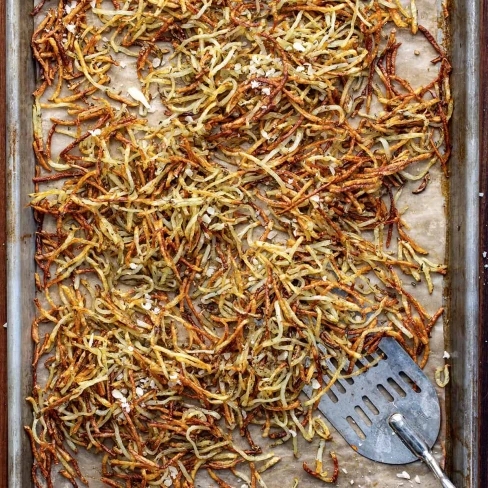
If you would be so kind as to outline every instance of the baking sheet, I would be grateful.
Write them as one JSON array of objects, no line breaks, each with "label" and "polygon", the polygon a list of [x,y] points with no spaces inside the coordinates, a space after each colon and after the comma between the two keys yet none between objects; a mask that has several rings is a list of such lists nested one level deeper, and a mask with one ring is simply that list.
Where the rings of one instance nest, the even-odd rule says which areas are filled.
[{"label": "baking sheet", "polygon": [[[415,228],[411,231],[412,237],[417,238],[420,244],[430,250],[430,258],[435,261],[443,261],[445,253],[446,220],[444,210],[444,203],[440,174],[436,171],[429,187],[423,194],[415,197],[415,211],[409,210],[404,217],[407,222],[415,222]],[[337,486],[351,486],[351,480],[357,486],[369,487],[370,486],[387,487],[411,485],[408,481],[396,478],[396,474],[403,471],[402,467],[390,467],[370,462],[354,454],[339,436],[334,435],[333,447],[339,456],[341,467],[346,469],[348,474],[343,473]],[[298,475],[305,480],[304,486],[314,486],[314,480],[303,473],[301,465],[304,460],[313,460],[316,450],[302,444],[302,458],[294,461],[289,446],[285,448],[282,462],[270,472],[266,478],[269,487],[291,486],[293,478]],[[415,40],[423,40],[423,45],[418,49],[423,54],[417,58],[414,53],[414,45],[407,40],[400,49],[399,62],[406,49],[413,63],[408,67],[413,84],[423,83],[417,73],[423,72],[423,67],[417,61],[425,56],[428,61],[434,57],[433,52],[428,53],[427,43],[418,35]],[[443,363],[444,339],[440,322],[435,328],[432,343],[433,353],[427,367],[427,373],[431,375],[435,367]],[[413,292],[416,297],[427,306],[429,313],[435,311],[442,301],[442,282],[437,278],[434,294],[429,297],[425,289],[416,288]],[[437,24],[436,7],[433,2],[420,2],[419,7],[419,18],[421,23],[434,32]],[[423,486],[438,486],[420,465],[416,463],[405,468],[413,479],[415,475],[419,475]],[[32,243],[32,235],[12,233],[9,243],[19,244],[19,238],[26,250]],[[18,218],[8,222],[10,227],[17,230],[25,226],[25,213],[11,216]],[[19,425],[14,425],[16,434],[12,439],[10,452],[19,453],[16,449],[16,444],[24,442],[19,439]],[[9,276],[15,275],[12,265],[12,258],[19,258],[18,248],[9,250],[10,263]],[[404,191],[399,207],[407,205],[413,200],[408,188]],[[27,303],[32,296],[26,298],[24,293],[20,292],[17,297]],[[18,403],[22,392],[19,388],[13,392]],[[17,161],[18,154],[10,152],[11,160]],[[12,183],[16,183],[18,174],[11,173]],[[14,363],[12,351],[9,360],[10,368]],[[399,72],[407,65],[399,63]],[[465,467],[469,456],[464,456],[463,461]],[[9,314],[9,327],[14,325]],[[473,205],[465,211],[473,213]],[[10,107],[10,113],[20,108]],[[19,144],[18,138],[14,141],[10,139],[11,143]],[[10,136],[19,135],[10,130]],[[22,188],[25,202],[25,184]],[[470,477],[474,473],[471,463]],[[28,486],[26,483],[11,486]],[[437,209],[434,217],[432,212],[433,208]],[[23,323],[24,328],[28,327],[28,322]],[[19,365],[19,356],[14,358]],[[277,454],[281,454],[278,449],[273,449]],[[18,172],[20,167],[12,166]],[[18,482],[19,478],[14,478],[14,483]],[[29,303],[30,312],[32,315],[32,307]],[[17,280],[15,286],[22,284]],[[463,477],[469,475],[465,470]],[[24,483],[27,478],[24,471]],[[18,271],[25,271],[20,266]],[[65,486],[64,482],[56,485]],[[15,145],[10,144],[11,151]],[[11,303],[16,301],[10,297]],[[23,377],[22,386],[25,387]]]},{"label": "baking sheet", "polygon": [[[431,171],[432,179],[426,190],[417,196],[411,191],[419,186],[420,181],[413,181],[406,185],[397,205],[400,210],[407,208],[404,215],[406,222],[411,225],[410,235],[423,248],[429,250],[428,259],[441,263],[445,260],[446,226],[445,200],[442,189],[443,177],[437,164]],[[402,486],[409,481],[396,475],[406,471],[410,476],[412,481],[417,478],[425,488],[434,488],[438,484],[426,467],[419,462],[406,466],[389,466],[376,463],[356,454],[332,427],[333,441],[327,444],[326,451],[333,450],[339,458],[340,474],[337,486],[341,488],[355,484],[360,487],[369,488],[377,486],[389,488]],[[301,457],[294,458],[291,440],[282,446],[268,447],[271,443],[269,439],[263,439],[257,431],[253,437],[266,453],[271,451],[283,460],[262,476],[268,488],[291,486],[293,478],[298,478],[301,484],[312,487],[324,486],[322,482],[306,474],[302,468],[303,461],[313,467],[318,445],[318,438],[310,445],[299,436]],[[438,65],[431,65],[430,60],[436,57],[436,53],[422,34],[412,35],[404,29],[398,30],[398,41],[403,43],[397,55],[398,73],[409,81],[414,88],[428,84],[437,74]],[[429,295],[425,281],[416,285],[411,277],[403,275],[404,287],[426,307],[428,313],[434,314],[442,304],[443,283],[441,275],[432,276],[435,284],[433,294]],[[140,86],[136,73],[136,59],[123,55],[115,56],[116,60],[123,61],[123,66],[112,72],[110,85],[114,92],[126,95],[128,88]],[[443,353],[445,348],[442,323],[440,320],[434,330],[431,341],[432,355],[426,367],[432,382],[434,369],[444,365]],[[419,22],[434,34],[437,30],[438,12],[436,0],[420,0],[419,5]],[[92,454],[80,452],[77,458],[83,471],[90,470],[94,486],[104,486],[98,482],[100,461],[93,458]],[[53,117],[63,118],[64,111],[43,109],[42,114],[44,139],[52,124],[49,120]],[[70,138],[58,134],[53,138],[52,153],[55,162],[60,151],[69,144]],[[158,102],[158,97],[154,95],[152,104],[155,111],[146,115],[151,125],[158,125],[163,108]],[[445,431],[443,427],[433,453],[443,462],[442,444],[445,440]],[[203,477],[199,480],[202,488],[213,486],[214,482]],[[70,483],[62,477],[57,477],[56,485],[69,487]],[[442,413],[445,418],[444,391],[439,391]],[[41,185],[41,191],[63,184],[56,182],[49,185]],[[42,101],[47,103],[52,91],[47,89]],[[39,375],[40,385],[47,373],[40,368]],[[391,22],[384,32],[386,37],[395,26]],[[43,226],[49,231],[50,222],[46,219]],[[325,453],[326,464],[333,465]],[[44,15],[39,15],[35,20],[42,21]],[[235,478],[227,477],[232,486]],[[42,303],[44,296],[41,292],[38,296]],[[381,108],[373,105],[371,112]],[[417,173],[423,165],[416,165]]]}]

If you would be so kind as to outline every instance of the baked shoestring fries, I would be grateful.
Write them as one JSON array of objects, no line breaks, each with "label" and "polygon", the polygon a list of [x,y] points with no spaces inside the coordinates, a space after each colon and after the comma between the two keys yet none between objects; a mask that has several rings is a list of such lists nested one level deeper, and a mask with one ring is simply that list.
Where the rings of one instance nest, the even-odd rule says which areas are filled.
[{"label": "baked shoestring fries", "polygon": [[[35,193],[31,203],[38,226],[36,243],[38,315],[31,328],[35,346],[32,426],[27,428],[34,455],[33,480],[37,486],[53,486],[53,472],[58,471],[74,485],[87,482],[75,459],[79,449],[101,453],[101,480],[112,487],[151,486],[194,487],[198,473],[204,472],[221,487],[234,487],[222,478],[224,469],[251,487],[266,486],[264,472],[278,462],[266,437],[276,444],[290,441],[298,457],[297,436],[320,440],[315,469],[304,464],[305,472],[326,482],[337,481],[337,457],[331,452],[333,463],[321,460],[331,434],[315,407],[337,378],[360,373],[355,361],[374,351],[383,336],[395,337],[422,367],[429,357],[429,335],[443,309],[432,316],[403,288],[401,276],[424,283],[432,293],[431,273],[445,273],[445,266],[430,262],[425,251],[410,237],[397,202],[406,180],[421,180],[419,192],[428,185],[431,165],[440,164],[446,174],[450,147],[447,124],[452,112],[447,55],[427,30],[417,24],[415,3],[410,10],[390,1],[257,1],[64,0],[40,3],[32,14],[40,16],[31,45],[41,73],[34,104]],[[398,29],[418,30],[437,52],[438,75],[426,86],[414,87],[395,70],[403,52],[395,36]],[[135,69],[140,85],[120,91],[110,81],[120,69]],[[344,369],[331,373],[324,360],[332,356]],[[40,114],[56,110],[45,133]],[[316,390],[310,401],[299,396],[305,384]],[[252,437],[253,425],[261,429],[262,441]],[[37,379],[42,364],[48,379]],[[69,139],[59,153],[52,148]]]}]

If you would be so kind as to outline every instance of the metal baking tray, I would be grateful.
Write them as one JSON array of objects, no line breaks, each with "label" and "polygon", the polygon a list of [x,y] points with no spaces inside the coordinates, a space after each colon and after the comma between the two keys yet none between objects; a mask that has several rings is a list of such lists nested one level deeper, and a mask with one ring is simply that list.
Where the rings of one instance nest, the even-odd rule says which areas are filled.
[{"label": "metal baking tray", "polygon": [[[453,152],[450,162],[448,225],[448,257],[450,270],[446,293],[448,303],[447,336],[452,354],[451,382],[447,394],[447,405],[449,420],[447,451],[448,469],[456,486],[460,488],[481,488],[478,477],[478,417],[479,407],[477,386],[478,378],[478,267],[481,251],[478,244],[479,172],[478,132],[479,68],[479,16],[480,2],[476,0],[455,0],[450,6],[450,51],[453,68],[452,85],[455,107],[451,125]],[[33,190],[34,156],[32,149],[32,113],[31,104],[36,72],[30,48],[33,19],[30,15],[33,5],[32,0],[7,0],[6,33],[7,71],[7,194],[8,272],[7,276],[8,314],[8,464],[10,488],[31,487],[31,449],[23,427],[31,422],[31,410],[25,399],[30,393],[32,346],[30,327],[34,316],[35,226],[31,210],[27,208],[29,193]]]}]

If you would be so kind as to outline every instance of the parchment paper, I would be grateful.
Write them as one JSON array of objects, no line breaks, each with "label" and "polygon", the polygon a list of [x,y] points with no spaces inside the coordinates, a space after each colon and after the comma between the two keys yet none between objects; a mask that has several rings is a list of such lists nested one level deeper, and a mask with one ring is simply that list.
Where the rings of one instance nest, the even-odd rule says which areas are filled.
[{"label": "parchment paper", "polygon": [[[333,449],[339,458],[340,474],[336,487],[343,488],[353,486],[360,488],[391,488],[417,486],[428,488],[439,487],[438,483],[425,466],[418,462],[405,466],[391,466],[373,462],[355,453],[337,432],[331,427],[334,439],[328,443],[324,457],[324,465],[333,467],[327,452]],[[407,183],[397,205],[399,209],[408,208],[402,218],[410,225],[410,236],[425,249],[429,250],[429,259],[442,264],[445,258],[446,238],[446,202],[443,192],[443,177],[438,165],[430,170],[431,180],[426,190],[417,196],[411,191],[419,186],[420,181]],[[311,444],[303,440],[299,434],[299,448],[301,455],[299,459],[294,458],[291,442],[271,449],[274,453],[282,458],[281,462],[263,474],[263,478],[268,488],[292,488],[295,477],[300,480],[299,487],[321,487],[327,485],[305,473],[302,467],[304,461],[314,467],[318,441]],[[397,58],[397,70],[400,76],[407,78],[414,88],[428,84],[437,74],[437,66],[429,62],[437,55],[420,32],[415,37],[405,30],[397,30],[397,40],[402,43]],[[400,275],[407,291],[417,298],[431,315],[443,304],[443,278],[439,275],[433,275],[434,291],[430,296],[424,282],[412,287],[410,276]],[[425,372],[434,383],[434,372],[437,367],[444,365],[445,337],[441,318],[433,330],[431,341],[431,354]],[[425,26],[430,32],[439,34],[438,23],[440,8],[436,0],[417,0],[419,23]],[[116,90],[126,91],[129,86],[140,86],[135,74],[135,59],[127,58],[125,70],[111,71],[112,85]],[[105,486],[99,481],[100,459],[95,459],[93,454],[80,451],[77,457],[83,472],[89,480],[92,487]],[[445,395],[443,389],[437,388],[441,404],[442,416],[441,434],[433,451],[437,459],[443,461],[443,446],[445,439]],[[45,137],[51,125],[49,118],[62,115],[59,111],[43,110],[43,128]],[[52,150],[54,158],[69,141],[67,137],[55,136]],[[262,439],[258,434],[254,438],[263,449],[269,450],[270,439]],[[202,478],[196,485],[202,488],[216,487],[215,482]],[[65,478],[57,477],[55,487],[72,486]],[[410,475],[410,480],[396,477],[404,471]],[[395,27],[391,24],[384,30],[387,35]],[[161,115],[157,113],[148,115],[150,120]]]}]

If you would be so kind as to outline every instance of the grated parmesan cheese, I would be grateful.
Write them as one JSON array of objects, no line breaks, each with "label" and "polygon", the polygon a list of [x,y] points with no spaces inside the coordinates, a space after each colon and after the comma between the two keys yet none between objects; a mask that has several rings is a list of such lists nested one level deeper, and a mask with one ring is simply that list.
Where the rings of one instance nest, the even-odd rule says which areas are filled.
[{"label": "grated parmesan cheese", "polygon": [[128,93],[132,98],[140,103],[149,110],[151,107],[143,93],[137,88],[135,87],[129,87],[128,92]]}]

